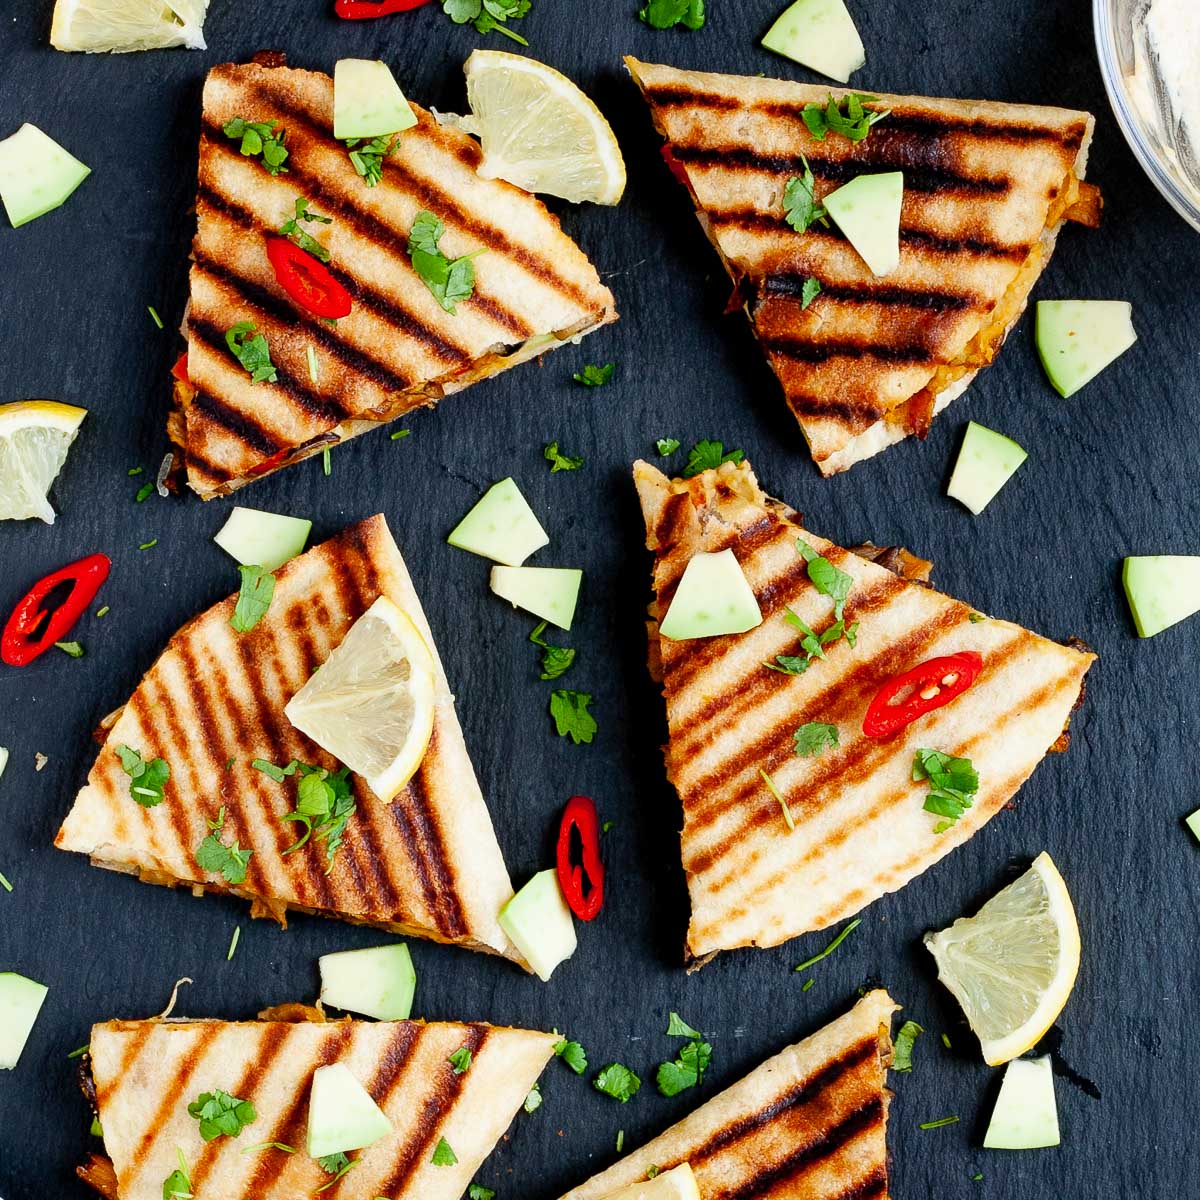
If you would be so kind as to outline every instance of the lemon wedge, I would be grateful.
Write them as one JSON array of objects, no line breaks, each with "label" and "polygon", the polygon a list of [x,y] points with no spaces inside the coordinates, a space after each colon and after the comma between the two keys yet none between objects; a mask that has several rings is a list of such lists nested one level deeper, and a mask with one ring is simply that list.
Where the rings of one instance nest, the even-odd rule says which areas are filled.
[{"label": "lemon wedge", "polygon": [[192,49],[206,49],[202,31],[209,0],[57,0],[54,10],[50,40],[54,47],[63,51],[106,52],[129,52],[182,46]]},{"label": "lemon wedge", "polygon": [[937,961],[940,979],[956,997],[981,1043],[985,1061],[994,1066],[1013,1060],[1033,1047],[1056,1020],[1071,994],[1080,964],[1080,934],[1068,889],[1049,855],[1043,851],[1025,874],[985,903],[975,917],[958,919],[947,929],[927,935],[924,942]]},{"label": "lemon wedge", "polygon": [[416,773],[432,737],[435,713],[436,673],[431,652],[410,617],[387,597],[380,597],[351,627],[339,645],[286,706],[285,713],[294,726],[363,778],[377,797],[386,802],[392,800]]},{"label": "lemon wedge", "polygon": [[475,49],[465,64],[470,115],[457,120],[458,126],[482,139],[483,159],[477,171],[484,178],[503,179],[527,191],[557,196],[575,203],[587,201],[604,205],[617,205],[625,189],[626,171],[621,151],[613,131],[595,104],[573,83],[557,71],[537,61],[506,52]]},{"label": "lemon wedge", "polygon": [[49,489],[65,462],[69,449],[86,414],[85,409],[52,401],[23,401],[0,406],[0,519],[24,519],[36,517],[52,525],[56,514],[46,498]]}]

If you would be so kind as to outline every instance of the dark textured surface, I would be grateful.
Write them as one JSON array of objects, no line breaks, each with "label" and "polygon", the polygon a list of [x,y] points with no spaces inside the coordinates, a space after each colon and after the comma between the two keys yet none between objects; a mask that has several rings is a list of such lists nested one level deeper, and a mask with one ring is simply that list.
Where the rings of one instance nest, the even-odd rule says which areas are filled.
[{"label": "dark textured surface", "polygon": [[[881,980],[925,1028],[912,1076],[898,1077],[891,1138],[896,1197],[1116,1198],[1196,1195],[1200,1156],[1195,1137],[1197,848],[1179,820],[1196,802],[1187,749],[1194,738],[1195,622],[1139,644],[1118,587],[1123,554],[1200,550],[1195,484],[1200,242],[1151,190],[1122,141],[1102,93],[1085,0],[996,0],[988,5],[861,0],[853,4],[871,59],[856,86],[1082,106],[1100,118],[1089,171],[1108,198],[1103,230],[1068,229],[1036,295],[1133,299],[1140,344],[1073,400],[1062,401],[1040,376],[1027,317],[999,359],[919,444],[911,441],[828,482],[817,477],[742,318],[722,318],[726,278],[656,155],[656,138],[618,56],[815,79],[755,46],[781,0],[714,0],[702,33],[655,33],[635,20],[636,0],[538,0],[523,26],[534,53],[580,81],[610,117],[626,151],[632,184],[619,211],[566,208],[563,219],[614,287],[624,319],[595,337],[414,416],[405,441],[374,433],[335,451],[329,479],[314,459],[241,492],[245,504],[314,517],[316,538],[380,509],[387,514],[415,577],[459,700],[462,723],[514,878],[546,865],[555,814],[571,792],[592,794],[609,820],[610,898],[601,920],[580,930],[580,952],[545,986],[485,957],[414,942],[420,1015],[559,1027],[584,1041],[595,1066],[620,1058],[647,1081],[624,1108],[552,1063],[540,1112],[521,1119],[479,1176],[505,1199],[550,1200],[612,1160],[618,1128],[630,1149],[691,1109],[700,1096],[658,1097],[651,1072],[677,1045],[662,1035],[670,1007],[712,1036],[708,1094],[846,1007],[866,980]],[[148,303],[173,327],[182,311],[201,78],[207,65],[279,45],[300,65],[329,69],[340,55],[385,56],[415,100],[454,110],[463,105],[460,63],[481,38],[430,9],[374,23],[337,23],[324,0],[213,0],[207,51],[93,58],[48,50],[49,0],[25,0],[0,14],[0,135],[31,119],[95,169],[67,207],[18,231],[0,226],[0,400],[53,396],[91,410],[54,495],[59,523],[0,526],[0,610],[44,572],[94,549],[113,556],[107,618],[81,622],[82,661],[54,652],[23,672],[0,668],[0,741],[13,751],[0,791],[0,866],[16,889],[0,896],[0,964],[50,984],[50,997],[17,1072],[0,1074],[0,1194],[7,1200],[83,1196],[71,1170],[90,1142],[68,1055],[94,1021],[161,1010],[177,976],[192,975],[180,1011],[231,1018],[315,994],[318,953],[385,940],[377,933],[301,917],[285,935],[230,900],[197,900],[94,870],[49,845],[93,757],[90,729],[128,694],[174,628],[234,586],[232,564],[210,541],[230,506],[193,499],[135,503],[128,467],[158,465],[174,336],[152,326]],[[769,952],[730,954],[690,978],[679,969],[686,900],[677,852],[678,804],[661,771],[662,706],[645,672],[642,618],[649,578],[628,464],[666,434],[685,442],[712,435],[747,450],[766,488],[804,511],[812,528],[842,541],[902,541],[932,559],[942,588],[1052,637],[1082,636],[1101,653],[1070,752],[1044,763],[1007,813],[905,891],[876,903],[805,994],[790,966],[826,944],[819,934]],[[1062,867],[1079,911],[1085,951],[1077,989],[1060,1023],[1064,1058],[1103,1092],[1099,1102],[1060,1077],[1061,1149],[1008,1155],[979,1149],[996,1084],[919,942],[922,932],[974,907],[1045,847]],[[553,537],[540,560],[587,568],[572,685],[595,692],[600,731],[591,747],[554,738],[526,620],[486,593],[487,564],[444,546],[444,535],[487,483],[512,472]],[[980,519],[942,495],[966,418],[1001,429],[1028,448],[1031,460]],[[582,472],[550,476],[540,448],[550,438],[588,459]],[[618,363],[612,387],[576,387],[569,374],[588,361]],[[960,1124],[922,1133],[918,1123],[952,1114]],[[231,964],[224,953],[239,923],[242,944]]]}]

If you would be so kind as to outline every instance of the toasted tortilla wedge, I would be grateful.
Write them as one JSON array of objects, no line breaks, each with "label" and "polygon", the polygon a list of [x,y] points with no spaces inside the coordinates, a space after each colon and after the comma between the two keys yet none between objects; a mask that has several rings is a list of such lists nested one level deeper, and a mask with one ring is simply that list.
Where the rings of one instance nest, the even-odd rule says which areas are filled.
[{"label": "toasted tortilla wedge", "polygon": [[[793,510],[764,496],[749,465],[726,464],[685,481],[672,481],[641,461],[633,468],[651,548],[655,552],[650,654],[666,697],[669,729],[666,766],[683,804],[682,856],[693,906],[686,947],[692,959],[740,946],[771,946],[850,916],[887,892],[896,890],[968,839],[1005,805],[1064,731],[1094,656],[1047,640],[1010,623],[984,617],[969,606],[808,533]],[[657,627],[693,554],[732,549],[756,595],[764,622],[746,634],[682,641],[660,638]],[[982,655],[984,669],[967,692],[886,739],[867,738],[861,730],[866,708],[883,684],[930,659],[970,649]],[[789,608],[819,634],[833,624],[832,601],[814,586],[796,546],[799,538],[852,578],[844,621],[859,624],[854,647],[844,638],[831,642],[804,673],[788,676],[766,668],[779,655],[800,656],[800,634],[784,619]],[[973,806],[946,832],[934,833],[938,818],[923,809],[930,784],[911,779],[915,751],[925,747],[972,760],[981,781]],[[839,744],[811,758],[794,754],[793,731],[807,723],[836,724]],[[766,772],[790,809],[796,829],[790,830],[761,773]]]},{"label": "toasted tortilla wedge", "polygon": [[[377,187],[367,187],[332,134],[333,80],[320,72],[227,63],[211,69],[204,91],[190,303],[186,322],[188,382],[177,384],[171,434],[183,454],[189,485],[205,499],[224,493],[562,344],[616,319],[614,300],[590,263],[538,199],[502,181],[481,179],[475,172],[482,154],[475,140],[413,104],[419,124],[399,135]],[[334,326],[301,308],[277,285],[264,242],[294,215],[298,196],[333,223],[303,226],[331,252],[330,269],[354,298],[354,310]],[[475,261],[475,295],[458,303],[456,316],[444,311],[412,266],[406,249],[413,220],[426,209],[446,224],[440,248],[450,258],[485,250]],[[235,117],[278,124],[286,135],[286,173],[273,177],[222,130]],[[255,383],[225,345],[226,330],[249,319],[267,339],[279,381]]]},{"label": "toasted tortilla wedge", "polygon": [[886,1068],[892,1062],[891,1017],[898,1007],[884,989],[869,992],[852,1010],[808,1038],[782,1051],[660,1136],[564,1196],[561,1200],[599,1200],[646,1177],[649,1166],[666,1170],[687,1161],[692,1166],[702,1198],[768,1196],[778,1200],[888,1200],[886,1125],[890,1094],[885,1087]]},{"label": "toasted tortilla wedge", "polygon": [[[925,437],[932,417],[965,390],[977,370],[991,362],[1021,312],[1066,219],[1098,224],[1100,192],[1082,181],[1095,119],[1086,112],[1000,103],[879,95],[866,109],[891,111],[858,144],[832,132],[819,142],[804,124],[803,109],[849,91],[774,80],[688,71],[625,59],[648,103],[670,167],[689,190],[702,225],[722,258],[816,463],[825,475],[843,470],[911,434]],[[900,267],[884,278],[876,278],[832,222],[798,233],[786,223],[782,197],[789,178],[803,176],[806,161],[814,173],[817,199],[859,175],[901,170],[904,174]],[[820,293],[805,307],[801,290],[810,278],[820,284]]]},{"label": "toasted tortilla wedge", "polygon": [[[501,1137],[554,1052],[555,1036],[482,1024],[330,1022],[115,1021],[92,1028],[90,1062],[98,1113],[120,1200],[162,1200],[164,1180],[178,1168],[179,1153],[187,1164],[193,1194],[206,1200],[294,1200],[315,1195],[332,1177],[305,1152],[309,1094],[316,1067],[343,1062],[394,1124],[393,1132],[362,1151],[348,1153],[356,1164],[335,1186],[339,1200],[457,1200]],[[254,1104],[256,1119],[235,1138],[223,1136],[205,1144],[187,1108],[200,1094],[218,1089]],[[457,1164],[433,1165],[431,1156],[443,1137],[453,1150]],[[467,1072],[457,1075],[448,1058],[465,1045],[473,1054]],[[103,1160],[80,1171],[86,1180],[97,1175]],[[295,1153],[274,1149],[267,1142],[291,1147]]]},{"label": "toasted tortilla wedge", "polygon": [[[290,907],[500,954],[514,954],[496,919],[513,890],[464,742],[451,693],[417,594],[382,515],[350,528],[278,569],[275,594],[266,616],[247,634],[231,628],[232,596],[195,619],[173,637],[107,732],[102,750],[56,839],[57,847],[90,855],[95,865],[133,873],[147,882],[191,887],[195,891],[230,892],[254,901],[254,915],[271,915],[284,924]],[[289,723],[283,707],[378,596],[387,595],[412,618],[434,655],[438,680],[434,734],[418,772],[392,803],[384,805],[352,775],[357,805],[331,869],[316,838],[295,853],[284,853],[299,837],[296,825],[281,820],[296,807],[297,779],[276,781],[250,764],[257,758],[282,767],[294,760],[335,769],[333,760]],[[224,806],[223,840],[253,850],[244,883],[236,887],[196,865],[196,850]],[[147,809],[136,803],[116,749],[123,744],[168,763],[171,773],[162,803]]]}]

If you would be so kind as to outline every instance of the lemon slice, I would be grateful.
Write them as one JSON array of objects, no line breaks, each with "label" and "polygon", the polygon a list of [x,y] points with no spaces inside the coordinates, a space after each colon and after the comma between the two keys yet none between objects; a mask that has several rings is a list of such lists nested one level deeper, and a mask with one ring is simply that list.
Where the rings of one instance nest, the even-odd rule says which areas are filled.
[{"label": "lemon slice", "polygon": [[483,158],[477,172],[485,178],[503,179],[527,191],[554,195],[570,201],[615,205],[623,194],[627,176],[621,151],[613,131],[594,103],[568,78],[538,61],[505,52],[475,49],[465,64],[470,115],[459,119],[457,125],[482,139]]},{"label": "lemon slice", "polygon": [[1068,889],[1049,855],[1043,851],[1025,874],[986,903],[973,918],[959,918],[947,929],[926,936],[925,943],[937,961],[940,979],[956,997],[981,1043],[985,1061],[992,1066],[1008,1062],[1032,1048],[1055,1021],[1070,996],[1080,964],[1080,934]]},{"label": "lemon slice", "polygon": [[85,409],[52,401],[23,401],[0,406],[0,519],[24,519],[36,517],[52,525],[56,515],[47,498],[49,489],[65,462],[69,449],[86,414]]},{"label": "lemon slice", "polygon": [[209,0],[56,0],[50,39],[54,47],[63,51],[107,52],[128,52],[182,46],[192,49],[206,49],[202,31]]},{"label": "lemon slice", "polygon": [[692,1169],[687,1162],[677,1167],[659,1174],[654,1179],[637,1183],[605,1197],[604,1200],[700,1200],[700,1192]]},{"label": "lemon slice", "polygon": [[353,625],[337,647],[284,709],[293,725],[362,777],[379,799],[390,802],[415,774],[428,747],[434,725],[436,678],[433,657],[410,617],[386,597],[380,597]]}]

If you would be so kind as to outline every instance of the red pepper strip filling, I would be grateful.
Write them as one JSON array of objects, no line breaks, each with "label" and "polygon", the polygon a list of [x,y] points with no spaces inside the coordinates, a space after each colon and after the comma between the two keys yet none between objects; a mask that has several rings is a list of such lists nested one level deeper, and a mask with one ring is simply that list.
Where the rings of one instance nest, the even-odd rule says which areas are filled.
[{"label": "red pepper strip filling", "polygon": [[8,620],[0,637],[0,657],[8,666],[26,666],[67,634],[94,598],[108,575],[112,563],[104,554],[94,554],[66,566],[40,580],[17,605]]},{"label": "red pepper strip filling", "polygon": [[680,183],[691,190],[690,182],[685,168],[675,157],[670,145],[663,145],[659,151],[665,163]]},{"label": "red pepper strip filling", "polygon": [[863,732],[867,737],[882,738],[902,730],[921,717],[948,704],[972,686],[983,668],[982,655],[968,651],[932,659],[892,679],[881,688],[868,707],[863,723]]},{"label": "red pepper strip filling", "polygon": [[321,262],[286,239],[273,238],[267,241],[267,253],[279,284],[295,302],[317,316],[334,321],[350,314],[352,308],[352,297]]},{"label": "red pepper strip filling", "polygon": [[557,845],[557,873],[564,896],[572,912],[581,920],[590,921],[598,915],[603,905],[604,867],[601,859],[599,841],[600,833],[597,812],[592,800],[581,795],[570,798],[562,816]]},{"label": "red pepper strip filling", "polygon": [[338,17],[354,20],[374,18],[399,12],[412,10],[431,2],[431,0],[335,0],[335,13]]},{"label": "red pepper strip filling", "polygon": [[171,369],[171,374],[178,380],[186,384],[190,382],[188,376],[188,355],[186,350],[179,358]]}]

